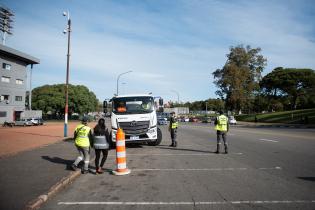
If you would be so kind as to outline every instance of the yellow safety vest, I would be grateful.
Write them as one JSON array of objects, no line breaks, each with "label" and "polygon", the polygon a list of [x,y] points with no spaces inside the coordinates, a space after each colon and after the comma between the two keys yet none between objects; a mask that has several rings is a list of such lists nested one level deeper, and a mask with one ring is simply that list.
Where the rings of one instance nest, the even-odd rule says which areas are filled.
[{"label": "yellow safety vest", "polygon": [[88,147],[90,146],[89,135],[91,128],[87,126],[80,124],[82,125],[78,125],[75,129],[76,136],[75,143],[77,146],[84,147]]},{"label": "yellow safety vest", "polygon": [[228,119],[226,116],[222,115],[221,115],[217,117],[217,125],[215,126],[215,130],[223,131],[227,131],[227,127]]},{"label": "yellow safety vest", "polygon": [[172,122],[171,129],[176,129],[178,126],[178,122],[176,121],[174,122]]}]

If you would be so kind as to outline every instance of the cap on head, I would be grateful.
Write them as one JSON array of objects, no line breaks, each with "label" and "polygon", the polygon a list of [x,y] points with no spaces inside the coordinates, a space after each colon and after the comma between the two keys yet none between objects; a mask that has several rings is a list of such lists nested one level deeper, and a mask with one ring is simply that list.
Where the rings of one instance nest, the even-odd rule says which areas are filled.
[{"label": "cap on head", "polygon": [[88,119],[85,115],[82,119],[82,123],[87,123],[88,121]]},{"label": "cap on head", "polygon": [[222,109],[221,111],[220,109],[219,114],[222,115],[223,113]]}]

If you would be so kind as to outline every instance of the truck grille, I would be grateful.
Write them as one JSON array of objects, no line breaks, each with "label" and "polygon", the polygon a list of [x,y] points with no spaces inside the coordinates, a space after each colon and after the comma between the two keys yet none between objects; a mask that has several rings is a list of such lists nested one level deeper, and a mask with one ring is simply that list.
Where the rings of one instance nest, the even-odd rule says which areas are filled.
[{"label": "truck grille", "polygon": [[148,131],[149,127],[149,121],[133,121],[131,122],[120,122],[119,124],[120,128],[122,128],[126,135],[139,135],[144,134]]}]

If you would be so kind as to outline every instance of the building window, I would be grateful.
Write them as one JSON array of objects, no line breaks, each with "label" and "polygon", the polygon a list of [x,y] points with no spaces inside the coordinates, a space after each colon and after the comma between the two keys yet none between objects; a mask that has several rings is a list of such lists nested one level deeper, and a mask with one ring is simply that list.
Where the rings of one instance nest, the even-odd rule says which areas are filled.
[{"label": "building window", "polygon": [[10,81],[10,77],[8,77],[2,76],[1,78],[1,82],[9,83]]},{"label": "building window", "polygon": [[7,117],[7,112],[3,111],[0,111],[0,117]]},{"label": "building window", "polygon": [[22,101],[22,96],[15,96],[15,101]]},{"label": "building window", "polygon": [[4,101],[4,102],[8,104],[9,102],[9,95],[1,95],[0,98],[0,102]]},{"label": "building window", "polygon": [[2,68],[7,70],[11,70],[11,65],[6,63],[3,63],[2,66]]},{"label": "building window", "polygon": [[16,84],[22,85],[23,84],[23,80],[19,79],[16,79]]}]

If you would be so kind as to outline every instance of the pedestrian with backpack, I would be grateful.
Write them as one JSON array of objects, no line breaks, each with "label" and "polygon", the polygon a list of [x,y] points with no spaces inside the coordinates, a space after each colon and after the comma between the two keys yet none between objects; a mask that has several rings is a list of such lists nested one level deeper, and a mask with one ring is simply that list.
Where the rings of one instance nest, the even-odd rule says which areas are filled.
[{"label": "pedestrian with backpack", "polygon": [[[108,153],[109,145],[107,140],[108,138],[108,131],[105,124],[105,120],[104,118],[100,118],[97,125],[94,127],[94,131],[93,146],[95,150],[95,160],[96,174],[102,174],[103,172],[102,166],[103,167],[108,155]],[[101,160],[101,164],[100,161],[101,152],[103,155]]]}]

